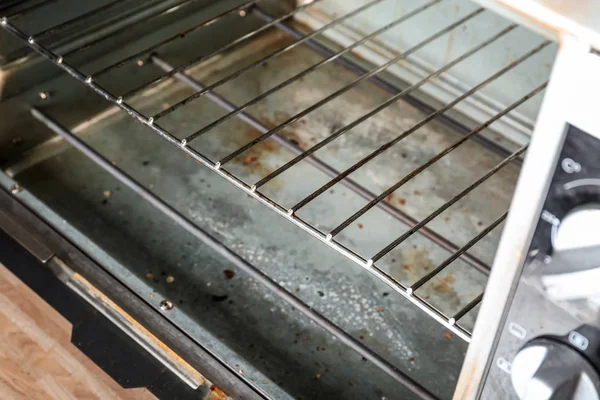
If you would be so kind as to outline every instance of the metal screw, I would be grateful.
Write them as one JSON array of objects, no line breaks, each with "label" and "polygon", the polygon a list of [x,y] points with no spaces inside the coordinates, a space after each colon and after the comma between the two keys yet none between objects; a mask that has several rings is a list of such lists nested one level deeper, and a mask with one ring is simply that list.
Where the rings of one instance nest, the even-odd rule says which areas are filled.
[{"label": "metal screw", "polygon": [[22,186],[18,184],[14,184],[10,189],[11,193],[13,194],[17,194],[23,190],[23,188]]},{"label": "metal screw", "polygon": [[173,304],[171,301],[167,300],[163,300],[160,304],[160,306],[161,310],[166,311],[170,310],[173,308]]},{"label": "metal screw", "polygon": [[43,100],[48,100],[50,97],[50,92],[46,91],[45,91],[38,93],[39,98]]}]

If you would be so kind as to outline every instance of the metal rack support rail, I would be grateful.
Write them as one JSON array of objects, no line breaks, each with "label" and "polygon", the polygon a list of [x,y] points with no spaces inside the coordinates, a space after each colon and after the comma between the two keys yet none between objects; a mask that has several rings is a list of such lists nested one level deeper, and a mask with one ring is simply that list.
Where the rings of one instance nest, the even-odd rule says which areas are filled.
[{"label": "metal rack support rail", "polygon": [[268,276],[234,252],[207,232],[192,222],[168,204],[101,155],[71,132],[49,116],[39,109],[33,108],[30,113],[39,121],[68,142],[92,161],[151,204],[212,249],[266,287],[275,295],[297,309],[326,331],[334,336],[346,345],[371,362],[398,382],[423,399],[437,399],[432,393],[353,337],[348,333],[298,298],[286,290]]},{"label": "metal rack support rail", "polygon": [[[365,10],[377,4],[383,0],[376,0],[366,3],[362,6],[348,13],[303,37],[298,39],[289,45],[279,49],[237,70],[200,91],[196,92],[170,107],[156,114],[152,118],[156,121],[192,101],[202,96],[206,93],[236,78],[242,74],[266,62],[271,59],[289,51],[304,43],[319,34],[335,26]],[[302,75],[308,73],[325,64],[336,60],[348,52],[371,39],[409,19],[415,15],[431,7],[442,0],[434,0],[426,4],[413,10],[399,18],[387,24],[368,34],[356,42],[340,51],[331,55],[310,68],[310,71],[301,71]],[[300,76],[295,76],[286,80],[291,82],[298,79]],[[236,109],[231,111],[242,112]],[[250,106],[244,104],[244,108]]]},{"label": "metal rack support rail", "polygon": [[[95,92],[118,107],[136,120],[146,125],[162,138],[191,157],[270,209],[322,242],[354,262],[381,280],[443,326],[465,341],[470,342],[470,333],[457,324],[449,323],[450,318],[430,304],[418,298],[409,295],[406,291],[407,287],[386,272],[373,264],[372,260],[368,260],[342,244],[334,240],[328,240],[326,234],[297,216],[289,213],[287,209],[257,191],[252,190],[249,185],[224,168],[218,168],[215,162],[188,146],[183,146],[180,140],[157,124],[151,124],[148,118],[122,100],[116,97],[101,86],[64,61],[61,57],[35,41],[29,41],[27,35],[4,18],[0,20],[0,25],[9,32],[21,40],[28,43],[31,48],[45,57],[77,80],[85,84]],[[177,72],[172,72],[172,76]]]},{"label": "metal rack support rail", "polygon": [[[369,77],[369,81],[391,94],[396,94],[409,87],[407,83],[403,88],[377,75]],[[465,134],[469,132],[470,128],[450,117],[443,114],[436,115],[436,120],[449,127],[461,134]],[[335,60],[339,64],[358,75],[363,75],[367,73],[368,69],[360,65],[348,57],[341,57]],[[478,136],[474,139],[485,147],[505,157],[511,153],[493,141],[482,136]],[[428,114],[436,110],[433,107],[409,94],[404,97],[404,101],[419,110]],[[284,20],[273,25],[294,38],[300,38],[305,35],[292,26]],[[306,41],[306,45],[326,57],[331,55],[335,52],[315,39]],[[267,23],[274,21],[274,18],[257,6],[250,10],[262,19]],[[523,162],[519,159],[512,161],[519,165]]]},{"label": "metal rack support rail", "polygon": [[[453,253],[459,250],[458,246],[429,228],[425,227],[419,232],[425,237],[451,253]],[[418,223],[418,221],[391,204],[386,202],[379,202],[376,206],[389,214],[396,219],[408,225],[412,226]],[[368,201],[375,199],[376,195],[358,183],[349,178],[345,178],[341,183]],[[460,254],[460,258],[472,267],[485,274],[489,274],[490,267],[478,258],[465,251]],[[340,172],[315,156],[311,155],[306,158],[307,162],[314,166],[326,174],[331,177],[338,176]],[[245,112],[240,112],[236,117],[245,122],[263,134],[269,132],[271,129]],[[279,144],[283,146],[288,150],[297,155],[303,153],[304,149],[291,142],[281,135],[277,134],[271,137]],[[218,105],[229,111],[236,109],[238,107],[214,92],[207,92],[206,97]],[[182,72],[179,72],[173,76],[180,81],[196,90],[203,90],[204,86],[198,81]],[[158,56],[155,55],[151,57],[151,62],[164,71],[169,71],[174,68]]]},{"label": "metal rack support rail", "polygon": [[139,87],[131,90],[120,97],[123,101],[156,85],[168,79],[178,72],[182,72],[205,61],[228,50],[265,31],[280,22],[291,17],[297,13],[309,7],[314,5],[323,0],[313,0],[302,5],[301,5],[284,15],[274,19],[259,28],[244,35],[206,55],[203,55],[182,65],[177,67],[170,72],[166,73]]}]

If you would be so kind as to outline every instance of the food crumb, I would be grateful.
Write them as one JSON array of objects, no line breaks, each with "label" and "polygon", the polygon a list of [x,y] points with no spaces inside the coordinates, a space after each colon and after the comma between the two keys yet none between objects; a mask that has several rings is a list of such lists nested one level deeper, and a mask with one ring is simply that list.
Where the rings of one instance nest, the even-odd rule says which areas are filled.
[{"label": "food crumb", "polygon": [[377,307],[375,311],[378,312],[382,312],[384,311],[384,307]]},{"label": "food crumb", "polygon": [[255,156],[248,156],[245,161],[246,164],[250,164],[256,161],[257,159],[257,157]]},{"label": "food crumb", "polygon": [[211,282],[208,282],[207,285],[208,286],[210,287],[211,286]]},{"label": "food crumb", "polygon": [[153,278],[153,274],[150,272],[149,272],[145,274],[146,278],[151,280]]},{"label": "food crumb", "polygon": [[111,197],[112,192],[109,190],[105,190],[103,193],[104,197],[107,198]]},{"label": "food crumb", "polygon": [[357,224],[359,229],[362,229],[363,228],[363,224],[359,223]]},{"label": "food crumb", "polygon": [[405,205],[406,203],[406,199],[401,197],[398,200],[398,201],[401,205]]},{"label": "food crumb", "polygon": [[321,378],[321,374],[317,374],[316,376],[315,374],[315,377],[317,380]]},{"label": "food crumb", "polygon": [[446,339],[450,339],[452,338],[452,334],[447,332],[445,334],[444,332],[444,337],[448,338]]},{"label": "food crumb", "polygon": [[445,222],[449,222],[450,221],[450,217],[449,216],[445,216],[444,219]]},{"label": "food crumb", "polygon": [[175,280],[176,279],[172,276],[170,275],[166,277],[166,282],[169,284],[173,283]]},{"label": "food crumb", "polygon": [[296,289],[295,287],[295,292],[299,292],[300,290],[298,286]]},{"label": "food crumb", "polygon": [[268,381],[264,380],[261,382],[264,384],[268,384]]},{"label": "food crumb", "polygon": [[415,358],[416,357],[410,357],[409,360],[410,362],[414,362]]},{"label": "food crumb", "polygon": [[227,269],[225,270],[224,271],[225,276],[227,279],[231,279],[235,276],[235,272],[232,270]]}]

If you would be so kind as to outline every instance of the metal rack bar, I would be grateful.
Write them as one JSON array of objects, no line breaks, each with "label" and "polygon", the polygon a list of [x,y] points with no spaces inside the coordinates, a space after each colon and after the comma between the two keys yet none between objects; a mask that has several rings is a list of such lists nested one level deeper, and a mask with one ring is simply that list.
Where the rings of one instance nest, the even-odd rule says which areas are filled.
[{"label": "metal rack bar", "polygon": [[489,178],[514,159],[524,153],[528,146],[523,146],[510,156],[499,163],[487,173],[451,199],[416,225],[414,226],[391,243],[374,256],[372,257],[373,263],[380,259],[421,228],[472,191]]},{"label": "metal rack bar", "polygon": [[[83,83],[96,93],[122,110],[139,122],[147,126],[168,143],[183,152],[239,189],[288,221],[347,258],[386,284],[434,320],[465,341],[470,343],[470,333],[458,324],[451,323],[449,317],[429,303],[418,296],[413,296],[406,292],[407,287],[374,264],[373,260],[369,260],[334,239],[328,238],[326,234],[307,222],[290,212],[279,204],[256,190],[252,190],[251,186],[224,168],[218,168],[214,162],[191,147],[182,145],[179,139],[158,125],[150,123],[147,117],[142,114],[92,80],[87,79],[81,72],[62,60],[62,58],[37,42],[28,40],[28,35],[6,20],[0,20],[0,26],[22,41],[27,43],[34,50],[43,56],[77,80]],[[173,70],[170,74],[178,73]]]},{"label": "metal rack bar", "polygon": [[[97,38],[76,48],[70,50],[62,54],[62,58],[64,59],[89,48],[101,42],[121,34],[133,28],[141,23],[147,22],[165,15],[179,8],[190,5],[199,0],[183,0],[163,10],[158,10],[142,18],[127,24],[118,29]],[[137,11],[133,10],[131,12],[122,14],[121,17],[124,18],[137,14]],[[154,5],[156,2],[150,4]]]},{"label": "metal rack bar", "polygon": [[91,10],[83,14],[76,17],[70,19],[60,24],[36,33],[31,36],[38,40],[43,37],[49,34],[58,32],[67,28],[78,22],[85,21],[87,18],[92,17],[102,12],[109,10],[114,7],[122,4],[132,0],[115,0],[102,6]]},{"label": "metal rack bar", "polygon": [[238,13],[253,5],[258,0],[249,0],[242,4],[231,9],[225,11],[216,16],[197,24],[144,49],[136,53],[114,63],[105,67],[89,76],[93,79],[97,78],[116,68],[120,67],[131,61],[136,60],[141,56],[149,53],[173,41],[184,38],[189,34],[214,23],[234,13]]},{"label": "metal rack bar", "polygon": [[[277,127],[272,130],[273,133],[268,133],[264,138],[260,137],[252,141],[240,149],[224,158],[221,162],[230,160],[268,137],[272,134],[277,132],[345,92],[364,80],[386,68],[394,62],[387,62],[380,67],[373,69],[371,72],[356,79],[354,81],[285,121]],[[379,111],[379,110],[372,114],[368,113],[334,132],[325,139],[312,147],[306,151],[306,155],[302,154],[291,160],[258,181],[254,184],[257,188],[265,184],[291,167],[296,164],[307,156],[313,153],[335,139],[366,120]],[[426,77],[395,95],[386,101],[389,105],[420,87],[433,77],[441,74],[468,57],[515,28],[511,26],[506,28],[483,43],[463,54],[443,67],[433,72]],[[446,28],[435,34],[445,33],[450,31],[460,24]],[[466,16],[463,20],[469,19],[480,12]],[[407,50],[409,52],[417,46]],[[397,57],[389,61],[394,61]],[[400,55],[406,55],[406,52]]]},{"label": "metal rack bar", "polygon": [[351,216],[346,219],[331,231],[332,236],[336,235],[347,227],[353,222],[388,196],[436,162],[454,150],[476,134],[482,131],[496,121],[531,98],[545,89],[549,82],[545,82],[515,102],[510,105],[502,111],[461,138],[431,158],[425,163],[415,169],[405,176],[399,181],[387,189]]},{"label": "metal rack bar", "polygon": [[410,286],[407,290],[411,294],[422,286],[459,258],[463,254],[476,244],[506,219],[508,212],[505,212],[492,223],[457,251],[445,260],[434,269]]},{"label": "metal rack bar", "polygon": [[481,302],[483,297],[483,293],[479,295],[469,303],[462,309],[457,313],[454,316],[451,320],[456,321],[454,322],[458,321],[476,306]]},{"label": "metal rack bar", "polygon": [[235,110],[221,117],[182,140],[183,145],[188,143],[213,129],[217,126],[230,119],[236,114],[257,103],[263,99],[289,85],[319,68],[333,61],[382,33],[398,25],[435,4],[441,0],[434,0],[434,1],[418,8],[407,14],[389,23],[365,36],[361,39],[341,50],[298,73],[289,78],[264,92],[240,106]]},{"label": "metal rack bar", "polygon": [[8,16],[6,16],[7,19],[11,19],[17,17],[22,16],[36,9],[50,4],[60,0],[43,0],[36,3],[26,7]]},{"label": "metal rack bar", "polygon": [[[548,46],[551,42],[545,41],[500,70],[465,93],[428,116],[411,128],[387,143],[383,145],[347,169],[340,175],[318,189],[290,209],[296,211],[304,206],[344,178],[364,165],[371,160],[390,148],[409,135],[435,118],[435,116],[448,110],[483,87],[492,82],[503,74],[509,71],[519,64]],[[349,125],[355,126],[379,112],[394,102],[396,95]],[[334,132],[330,137],[335,136]]]},{"label": "metal rack bar", "polygon": [[279,55],[287,52],[293,49],[325,31],[358,14],[367,9],[380,3],[385,0],[372,0],[333,21],[293,42],[289,45],[279,49],[243,67],[214,83],[196,92],[153,116],[154,122],[170,114],[181,107],[200,97],[219,86],[231,80]]},{"label": "metal rack bar", "polygon": [[[425,237],[441,247],[452,253],[458,251],[459,247],[434,231],[425,227],[419,232]],[[418,221],[389,203],[382,202],[376,205],[396,219],[408,225],[415,225]],[[368,201],[375,199],[375,194],[369,191],[357,182],[347,178],[342,181],[342,184]],[[340,172],[315,156],[310,156],[305,160],[312,165],[329,176],[334,178]],[[490,267],[478,258],[464,251],[460,256],[465,262],[484,274],[489,274]],[[269,132],[269,128],[244,111],[235,116],[262,133]],[[304,150],[284,137],[276,134],[272,139],[285,148],[295,154],[301,154]],[[219,95],[213,92],[208,92],[206,97],[221,107],[229,111],[238,107]],[[183,73],[177,73],[173,77],[196,90],[203,90],[203,85],[193,78]],[[158,56],[152,56],[151,61],[164,71],[169,71],[174,68]]]},{"label": "metal rack bar", "polygon": [[[482,12],[484,9],[479,9],[446,27],[407,50],[394,57],[383,64],[360,76],[348,84],[302,111],[289,118],[266,134],[255,139],[239,149],[220,160],[220,164],[222,165],[229,161],[276,133],[336,98],[355,87],[362,82],[368,79],[423,47],[454,29]],[[516,26],[507,28],[490,40],[493,41],[516,27]],[[411,91],[417,88],[419,86],[411,87]],[[443,70],[439,70],[435,72],[441,74]],[[419,83],[426,83],[426,78]],[[472,50],[473,53],[482,47]],[[444,70],[449,68],[449,66],[445,66]],[[257,187],[261,186],[257,184]]]},{"label": "metal rack bar", "polygon": [[[394,96],[409,85],[405,83],[403,87],[377,75],[374,75],[368,79],[373,84]],[[503,157],[510,155],[510,152],[494,141],[482,136],[477,136],[473,139],[484,147],[493,151]],[[448,116],[442,114],[436,116],[436,120],[449,127],[460,134],[465,134],[469,132],[470,128]],[[360,75],[370,72],[369,70],[348,57],[340,57],[335,62],[348,70]],[[435,108],[419,99],[409,94],[403,98],[405,102],[423,112],[428,114],[436,110]],[[306,45],[326,57],[331,55],[335,52],[317,40],[311,39],[306,42]],[[275,27],[286,33],[290,36],[297,39],[302,38],[304,34],[284,21],[275,24]],[[258,7],[253,7],[252,12],[263,20],[268,23],[275,19],[263,11]],[[521,166],[521,160],[517,159],[512,162]]]},{"label": "metal rack bar", "polygon": [[236,39],[207,55],[202,56],[184,64],[163,75],[158,77],[151,81],[120,96],[124,100],[125,100],[162,82],[171,77],[176,73],[181,72],[230,49],[252,37],[270,28],[284,20],[291,17],[295,14],[323,0],[313,0],[297,7],[293,10],[282,16],[273,20],[257,29],[242,36]]},{"label": "metal rack bar", "polygon": [[262,284],[276,296],[301,312],[326,331],[386,373],[396,381],[409,389],[422,399],[437,399],[434,395],[417,382],[388,362],[310,306],[286,290],[267,275],[238,255],[203,229],[192,222],[168,204],[101,155],[56,121],[38,109],[33,108],[30,113],[54,132],[62,137],[74,147],[119,181],[162,212],[183,228],[207,245],[226,259]]}]

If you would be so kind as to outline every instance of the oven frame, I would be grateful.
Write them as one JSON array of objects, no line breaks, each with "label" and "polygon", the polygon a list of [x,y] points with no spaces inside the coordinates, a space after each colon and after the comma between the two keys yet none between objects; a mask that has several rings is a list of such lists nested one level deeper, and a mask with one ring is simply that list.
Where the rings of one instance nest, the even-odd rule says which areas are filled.
[{"label": "oven frame", "polygon": [[[488,283],[481,310],[460,379],[455,398],[475,398],[479,392],[486,371],[489,366],[489,356],[493,348],[496,332],[501,323],[502,315],[496,311],[506,308],[518,275],[523,252],[532,234],[532,224],[540,210],[532,209],[532,205],[539,207],[539,200],[544,192],[544,186],[540,184],[540,169],[546,173],[551,170],[556,160],[546,154],[554,154],[561,138],[555,125],[557,121],[576,121],[595,127],[594,122],[589,120],[592,113],[584,115],[574,111],[568,118],[554,110],[568,104],[570,109],[574,108],[573,103],[560,99],[566,92],[573,96],[573,84],[582,86],[582,82],[572,77],[575,70],[580,71],[582,62],[587,65],[585,55],[589,54],[590,46],[563,35],[559,54],[552,77],[552,82],[534,131],[553,131],[552,135],[535,133],[531,148],[528,152],[525,173],[521,173],[515,198],[494,265],[503,265],[501,273],[499,267],[495,267]],[[186,148],[186,144],[177,141],[166,132],[162,132],[153,122],[130,107],[120,98],[115,98],[95,83],[92,79],[82,75],[46,49],[31,40],[30,45],[37,51],[135,118],[147,125],[174,145],[189,154],[203,164],[293,223],[297,223],[291,211],[278,208],[235,177],[230,176],[217,165]],[[241,268],[256,277],[260,277],[260,271],[238,257],[197,227],[186,227],[185,217],[180,217],[157,197],[140,189],[139,185],[104,160],[100,157],[97,163],[138,193],[176,220],[182,218],[180,224],[196,233],[199,238],[212,246]],[[431,395],[426,390],[363,346],[346,337],[348,345],[392,375],[426,399]],[[468,337],[455,322],[479,303],[480,297],[454,317],[448,318],[438,315],[437,310],[431,309],[411,298],[412,291],[402,290],[402,294],[459,336]],[[74,135],[40,110],[33,107],[32,115],[55,132],[73,143],[77,143]],[[391,279],[373,269],[373,259],[363,259],[345,248],[336,249],[385,281]],[[317,321],[321,320],[323,327],[328,330],[339,329],[310,309],[306,304],[295,303],[291,294],[290,301]],[[327,245],[332,246],[332,238],[298,225]],[[5,23],[7,29],[24,41],[28,41],[28,37],[10,25]],[[44,251],[30,245],[46,238],[37,238],[33,240],[23,239],[33,251]],[[79,149],[88,155],[93,154],[91,150],[80,143]],[[286,298],[282,288],[275,285],[271,289]],[[147,303],[138,304],[147,311],[155,313]],[[111,285],[99,288],[110,295]],[[591,97],[586,95],[584,100],[589,107]],[[268,277],[261,277],[266,285],[270,285]],[[180,79],[185,79],[185,74],[173,74]],[[153,63],[159,65],[162,61],[154,57]],[[508,238],[507,231],[519,233]],[[13,195],[17,196],[20,191],[16,186]],[[343,337],[345,332],[336,332]],[[167,65],[165,69],[174,70]],[[25,238],[32,236],[25,233]],[[244,385],[252,385],[246,381]],[[8,193],[2,194],[11,197]]]},{"label": "oven frame", "polygon": [[488,282],[481,307],[454,396],[454,400],[479,398],[484,387],[487,374],[492,366],[493,356],[520,277],[526,255],[536,226],[540,217],[541,210],[566,132],[566,128],[570,124],[600,139],[600,121],[597,117],[597,95],[600,91],[600,78],[597,73],[600,69],[600,57],[592,51],[591,45],[575,37],[564,34],[561,38],[559,50],[553,69],[548,89],[534,131],[527,156],[522,168]]}]

